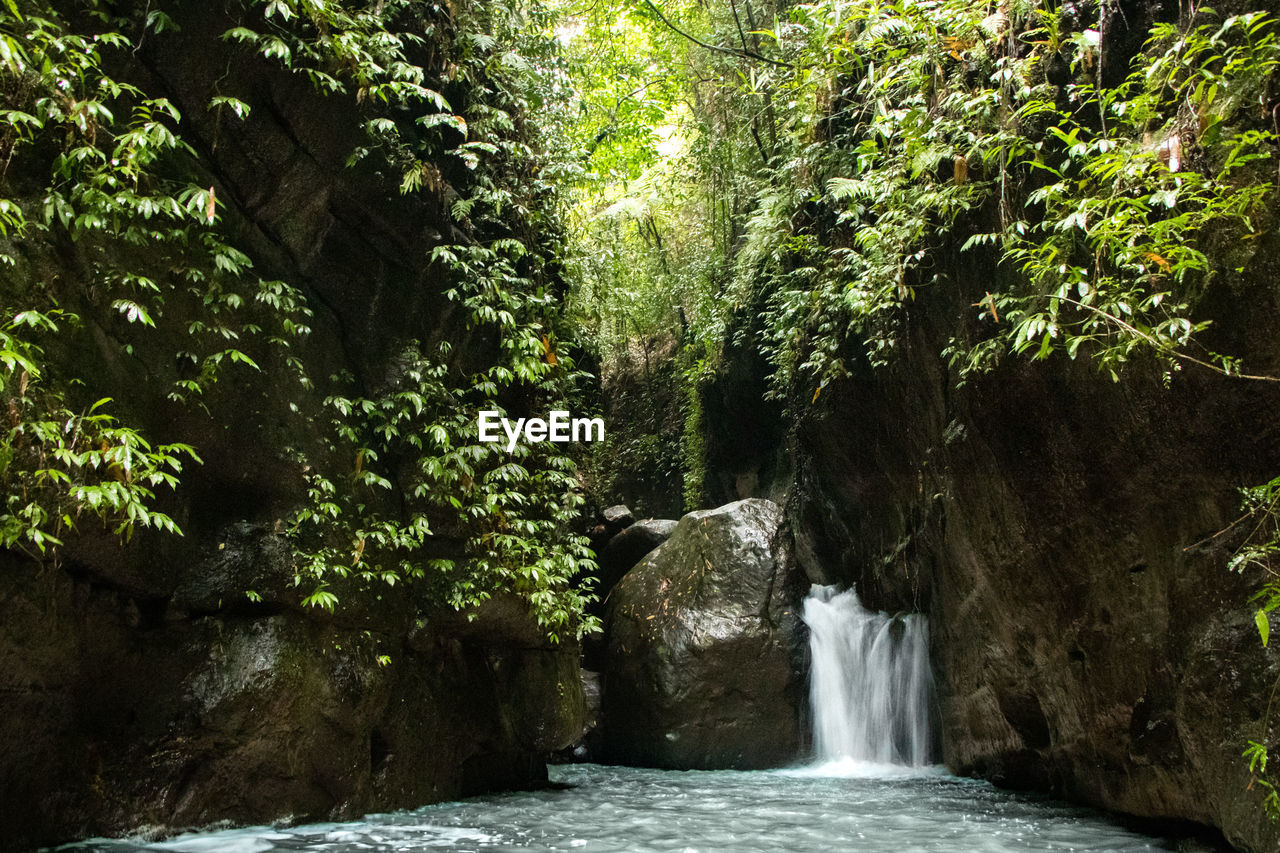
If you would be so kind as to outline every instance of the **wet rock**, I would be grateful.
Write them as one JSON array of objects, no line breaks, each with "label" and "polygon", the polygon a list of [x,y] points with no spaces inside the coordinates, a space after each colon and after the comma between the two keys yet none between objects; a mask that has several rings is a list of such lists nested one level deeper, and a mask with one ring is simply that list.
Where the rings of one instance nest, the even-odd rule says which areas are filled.
[{"label": "wet rock", "polygon": [[596,762],[602,758],[599,727],[601,708],[601,673],[584,668],[579,671],[585,702],[583,729],[573,743],[559,752],[555,758],[556,763],[564,763]]},{"label": "wet rock", "polygon": [[788,598],[786,568],[774,546],[781,515],[777,506],[768,500],[751,499],[684,516],[667,542],[630,571],[614,589],[607,615],[607,657],[602,690],[603,753],[609,760],[636,765],[675,768],[756,768],[780,765],[795,757],[799,741],[798,684],[790,644],[797,631],[797,618]]},{"label": "wet rock", "polygon": [[[510,602],[477,613],[461,632],[451,619],[431,619],[406,634],[392,601],[374,631],[287,607],[274,611],[227,609],[191,615],[172,607],[168,619],[148,618],[150,605],[114,588],[56,572],[40,578],[25,565],[0,564],[0,695],[5,696],[0,734],[0,831],[12,850],[89,835],[125,833],[145,825],[155,834],[214,822],[267,823],[289,814],[295,819],[350,819],[374,810],[411,806],[501,788],[526,786],[546,777],[543,756],[572,742],[583,730],[584,701],[576,644],[549,645],[526,610],[521,621]],[[229,600],[243,579],[233,572],[220,596]]]},{"label": "wet rock", "polygon": [[246,606],[254,603],[249,594],[267,606],[287,604],[299,605],[302,595],[294,582],[293,553],[286,540],[261,526],[242,521],[227,526],[214,538],[216,542],[207,556],[196,565],[194,570],[181,574],[170,601],[172,606],[199,613],[211,613],[239,605]]},{"label": "wet rock", "polygon": [[632,524],[610,539],[598,558],[599,571],[596,592],[601,601],[605,600],[618,581],[645,556],[668,540],[678,525],[678,521],[661,519],[645,519]]},{"label": "wet rock", "polygon": [[583,669],[581,673],[585,702],[584,725],[586,734],[590,735],[599,724],[601,709],[601,678],[600,673]]},{"label": "wet rock", "polygon": [[527,604],[516,595],[509,593],[497,593],[483,602],[460,611],[440,608],[418,622],[411,634],[411,643],[435,642],[442,636],[460,639],[477,645],[532,648],[545,648],[547,641],[546,634],[530,616]]}]

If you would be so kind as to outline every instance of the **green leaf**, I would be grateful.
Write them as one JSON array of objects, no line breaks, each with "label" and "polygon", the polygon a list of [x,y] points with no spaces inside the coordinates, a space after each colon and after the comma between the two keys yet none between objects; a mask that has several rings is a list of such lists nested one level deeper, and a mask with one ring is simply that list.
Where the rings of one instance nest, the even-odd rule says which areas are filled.
[{"label": "green leaf", "polygon": [[250,29],[243,27],[236,27],[225,32],[222,37],[223,39],[234,40],[244,42],[256,42],[260,37],[258,33]]},{"label": "green leaf", "polygon": [[244,119],[249,113],[251,108],[248,104],[236,98],[228,96],[218,96],[211,99],[209,106],[210,110],[225,106],[230,108],[237,118]]},{"label": "green leaf", "polygon": [[1255,620],[1262,643],[1264,647],[1268,645],[1270,628],[1268,616],[1264,610],[1258,610],[1255,614]]}]

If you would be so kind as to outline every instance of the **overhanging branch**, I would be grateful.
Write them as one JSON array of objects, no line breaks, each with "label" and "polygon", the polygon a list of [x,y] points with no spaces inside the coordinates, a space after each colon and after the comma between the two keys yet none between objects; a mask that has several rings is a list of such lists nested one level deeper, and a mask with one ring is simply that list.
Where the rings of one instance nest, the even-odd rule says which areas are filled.
[{"label": "overhanging branch", "polygon": [[746,49],[739,50],[710,44],[699,39],[682,30],[669,20],[652,0],[643,0],[663,24],[684,38],[706,49],[719,53],[769,64],[780,67],[791,68],[790,64],[766,57],[752,50]]}]

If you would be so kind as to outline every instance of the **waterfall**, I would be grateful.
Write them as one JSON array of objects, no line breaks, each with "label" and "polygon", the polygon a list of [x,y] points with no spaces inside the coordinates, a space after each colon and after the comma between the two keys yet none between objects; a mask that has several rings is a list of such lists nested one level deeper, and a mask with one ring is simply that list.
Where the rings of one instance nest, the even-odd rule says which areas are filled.
[{"label": "waterfall", "polygon": [[922,767],[933,761],[930,726],[933,698],[933,683],[928,654],[928,623],[922,614],[894,616],[865,609],[854,591],[814,585],[804,602],[803,619],[810,630],[812,707],[815,751],[820,763],[843,762]]}]

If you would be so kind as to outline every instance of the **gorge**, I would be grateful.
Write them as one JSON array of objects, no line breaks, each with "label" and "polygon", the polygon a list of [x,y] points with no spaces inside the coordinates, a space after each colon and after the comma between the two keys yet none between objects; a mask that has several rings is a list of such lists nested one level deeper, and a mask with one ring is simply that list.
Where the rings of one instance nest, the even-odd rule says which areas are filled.
[{"label": "gorge", "polygon": [[1280,600],[1280,289],[1280,25],[1265,4],[1231,0],[1212,9],[1170,0],[891,0],[590,3],[563,0],[239,0],[214,2],[0,1],[0,483],[0,850],[543,849],[1280,850],[1273,703],[1280,667],[1269,635]]},{"label": "gorge", "polygon": [[590,765],[565,765],[553,768],[552,779],[566,790],[517,793],[445,804],[339,824],[307,824],[285,828],[255,827],[202,835],[189,835],[142,847],[132,842],[88,842],[65,849],[114,853],[140,850],[318,851],[341,853],[429,848],[645,851],[658,849],[772,851],[798,845],[811,849],[827,849],[850,843],[877,849],[1016,851],[1030,849],[1108,850],[1117,853],[1174,849],[1172,839],[1154,838],[1091,811],[997,790],[990,784],[909,770],[835,777],[807,768],[788,771],[674,771]]},{"label": "gorge", "polygon": [[444,847],[456,849],[588,849],[634,851],[662,849],[771,851],[785,848],[828,849],[852,842],[874,849],[973,850],[1077,849],[1121,852],[1170,849],[1174,839],[1153,838],[1099,814],[1037,798],[1002,793],[987,784],[959,779],[928,763],[932,693],[925,644],[927,629],[919,615],[896,619],[864,609],[853,592],[816,586],[806,598],[805,618],[811,632],[813,663],[811,680],[816,752],[816,762],[779,771],[665,771],[622,766],[568,765],[552,768],[557,789],[466,800],[344,823],[251,828],[187,835],[139,847],[135,841],[90,841],[58,849],[114,853],[135,850],[299,850],[344,853]]}]

